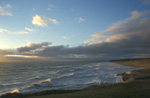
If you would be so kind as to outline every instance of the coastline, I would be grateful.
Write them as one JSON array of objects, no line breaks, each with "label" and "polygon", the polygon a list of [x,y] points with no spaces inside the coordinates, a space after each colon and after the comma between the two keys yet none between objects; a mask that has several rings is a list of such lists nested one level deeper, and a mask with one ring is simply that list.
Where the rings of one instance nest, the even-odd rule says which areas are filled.
[{"label": "coastline", "polygon": [[123,73],[116,75],[119,76],[123,79],[122,80],[123,84],[125,82],[129,82],[133,81],[138,80],[150,79],[150,59],[148,58],[144,59],[135,59],[121,60],[111,61],[113,62],[127,66],[135,67],[139,67],[143,69],[135,70],[134,70],[128,73]]},{"label": "coastline", "polygon": [[142,98],[146,98],[150,97],[150,93],[149,95],[150,89],[150,59],[135,59],[131,60],[122,60],[110,61],[116,63],[128,66],[137,67],[141,67],[145,69],[135,70],[134,70],[128,73],[122,73],[117,75],[121,77],[122,77],[122,83],[104,84],[102,84],[98,86],[93,86],[87,87],[81,90],[49,90],[41,92],[30,94],[22,94],[18,93],[8,94],[2,95],[0,98],[60,98],[58,97],[65,98],[78,98],[76,97],[83,98],[121,98]]}]

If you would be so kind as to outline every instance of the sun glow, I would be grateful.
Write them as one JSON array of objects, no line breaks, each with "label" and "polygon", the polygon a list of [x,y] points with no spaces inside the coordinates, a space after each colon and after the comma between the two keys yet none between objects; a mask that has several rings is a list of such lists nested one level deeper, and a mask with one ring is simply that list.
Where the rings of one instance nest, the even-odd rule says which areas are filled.
[{"label": "sun glow", "polygon": [[29,58],[39,58],[39,56],[35,56],[23,55],[5,55],[5,57],[16,57]]}]

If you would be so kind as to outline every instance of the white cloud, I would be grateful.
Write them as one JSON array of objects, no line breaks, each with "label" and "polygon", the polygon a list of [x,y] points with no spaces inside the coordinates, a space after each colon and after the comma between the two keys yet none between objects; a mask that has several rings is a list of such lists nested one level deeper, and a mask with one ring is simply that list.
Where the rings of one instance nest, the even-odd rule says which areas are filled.
[{"label": "white cloud", "polygon": [[39,26],[43,26],[41,27],[47,26],[47,21],[41,18],[40,16],[36,15],[33,17],[32,24]]},{"label": "white cloud", "polygon": [[25,31],[19,31],[15,32],[10,32],[10,34],[29,34],[29,32]]},{"label": "white cloud", "polygon": [[55,19],[50,18],[46,17],[42,17],[44,18],[40,17],[42,16],[36,15],[33,17],[32,24],[43,27],[47,26],[47,23],[50,22],[54,23],[55,24],[59,24],[59,22]]},{"label": "white cloud", "polygon": [[12,16],[12,14],[10,10],[8,10],[12,7],[10,6],[12,5],[8,4],[4,6],[0,6],[0,15]]},{"label": "white cloud", "polygon": [[17,31],[13,32],[6,29],[0,29],[0,33],[4,33],[15,34],[29,34],[29,32],[21,30],[22,31]]},{"label": "white cloud", "polygon": [[4,29],[0,29],[0,33],[6,32],[10,32],[8,30]]},{"label": "white cloud", "polygon": [[24,29],[30,32],[34,32],[35,30],[36,29],[32,29],[25,27]]},{"label": "white cloud", "polygon": [[59,22],[55,19],[45,17],[45,19],[55,24],[59,24]]},{"label": "white cloud", "polygon": [[86,20],[85,19],[81,17],[79,17],[78,22],[82,22]]}]

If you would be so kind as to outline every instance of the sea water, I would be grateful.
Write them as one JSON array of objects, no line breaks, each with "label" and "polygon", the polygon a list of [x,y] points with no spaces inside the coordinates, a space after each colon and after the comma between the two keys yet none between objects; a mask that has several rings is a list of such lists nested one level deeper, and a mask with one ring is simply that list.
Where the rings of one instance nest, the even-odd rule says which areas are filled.
[{"label": "sea water", "polygon": [[132,67],[124,66],[123,65],[110,62],[97,62],[93,63],[93,62],[90,63],[76,62],[31,62],[25,63],[0,63],[0,95],[8,93],[30,93],[42,91],[46,90],[59,89],[80,89],[93,85],[99,85],[103,83],[114,83],[121,82],[121,78],[120,77],[116,77],[117,74],[125,72],[129,72],[129,71],[137,69]]}]

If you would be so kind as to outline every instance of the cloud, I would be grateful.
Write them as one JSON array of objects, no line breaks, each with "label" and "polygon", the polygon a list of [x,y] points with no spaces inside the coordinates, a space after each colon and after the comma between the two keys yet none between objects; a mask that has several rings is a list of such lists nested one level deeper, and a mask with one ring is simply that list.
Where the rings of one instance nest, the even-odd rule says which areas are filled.
[{"label": "cloud", "polygon": [[82,22],[86,20],[85,19],[81,17],[79,17],[78,22]]},{"label": "cloud", "polygon": [[54,23],[55,24],[59,24],[59,22],[55,19],[50,18],[46,17],[42,17],[44,18],[40,17],[42,16],[36,15],[33,17],[32,24],[43,27],[48,26],[47,23],[50,22]]},{"label": "cloud", "polygon": [[140,48],[142,47],[135,48],[134,46],[132,47],[127,47],[123,45],[121,47],[118,43],[106,44],[107,43],[98,44],[84,45],[73,47],[66,46],[62,45],[55,46],[49,45],[45,45],[43,48],[43,45],[39,45],[39,44],[40,43],[34,43],[34,44],[39,46],[24,46],[17,49],[22,55],[23,52],[23,55],[29,55],[41,57],[51,57],[59,59],[93,59],[113,59],[118,57],[118,58],[122,57],[126,58],[124,57],[130,58],[140,56],[150,57],[150,52],[149,48]]},{"label": "cloud", "polygon": [[10,4],[8,4],[4,6],[0,6],[0,15],[12,16],[12,14],[10,10],[12,8]]},{"label": "cloud", "polygon": [[[126,40],[132,40],[134,39],[139,40],[138,42],[142,41],[143,40],[147,40],[150,38],[148,37],[150,34],[150,30],[148,26],[150,25],[150,21],[149,23],[150,18],[147,17],[150,15],[150,11],[146,11],[142,12],[133,11],[131,14],[132,16],[124,20],[118,22],[107,29],[103,31],[92,35],[93,38],[91,39],[95,39],[100,40],[106,42],[114,42]],[[93,43],[92,40],[91,43]],[[90,42],[91,38],[89,41]],[[107,40],[102,40],[105,39]]]},{"label": "cloud", "polygon": [[102,48],[98,48],[102,51],[107,51],[106,55],[107,54],[110,54],[110,52],[118,54],[129,55],[133,54],[137,55],[142,54],[146,54],[150,55],[150,49],[149,51],[150,45],[150,31],[149,24],[150,26],[150,21],[149,14],[150,16],[150,11],[138,12],[139,11],[135,11],[131,12],[131,17],[128,18],[124,20],[118,22],[107,29],[103,31],[92,35],[92,38],[84,42],[87,44],[91,46],[93,45],[97,45],[101,47]]},{"label": "cloud", "polygon": [[39,26],[43,26],[41,27],[47,26],[47,21],[41,18],[40,16],[36,15],[33,17],[32,24]]},{"label": "cloud", "polygon": [[34,32],[36,30],[34,29],[33,29],[25,27],[24,29],[30,32]]},{"label": "cloud", "polygon": [[0,29],[0,33],[4,33],[15,34],[28,34],[31,33],[23,30],[13,32],[6,29]]},{"label": "cloud", "polygon": [[59,22],[55,19],[50,18],[46,17],[44,17],[46,20],[51,22],[55,24],[59,24]]},{"label": "cloud", "polygon": [[47,42],[35,43],[29,42],[27,45],[19,47],[17,49],[18,52],[24,52],[22,53],[27,52],[31,52],[32,50],[36,51],[34,50],[40,50],[44,48],[45,47],[49,46],[51,43]]},{"label": "cloud", "polygon": [[6,32],[10,32],[6,29],[0,29],[0,33]]},{"label": "cloud", "polygon": [[[135,11],[131,12],[131,17],[128,18],[120,21],[114,24],[107,29],[101,32],[93,34],[89,40],[85,41],[86,44],[81,45],[79,46],[71,47],[63,45],[52,46],[50,42],[45,42],[35,43],[31,42],[24,46],[23,46],[16,48],[16,54],[12,54],[16,56],[18,55],[20,56],[35,57],[51,58],[62,59],[80,59],[78,60],[85,59],[91,59],[95,60],[108,59],[128,58],[138,58],[142,57],[143,58],[150,57],[150,27],[149,29],[150,23],[150,19],[149,14],[150,16],[150,11],[138,12],[139,11]],[[5,32],[8,30],[0,29],[0,32],[5,31]],[[66,36],[63,37],[66,38]]]},{"label": "cloud", "polygon": [[[47,45],[41,49],[41,44],[40,47],[33,48],[29,47],[22,47],[22,48],[24,51],[17,50],[21,53],[27,52],[31,53],[30,52],[36,56],[48,57],[63,58],[91,58],[91,59],[109,58],[113,59],[114,58],[121,58],[140,57],[150,57],[150,31],[150,27],[149,29],[150,24],[150,20],[149,15],[150,15],[150,11],[138,12],[139,11],[135,11],[131,12],[131,17],[128,18],[124,20],[122,20],[114,24],[107,29],[103,31],[92,35],[92,38],[84,42],[87,44],[85,44],[80,46],[72,47],[61,45],[57,46]],[[38,44],[40,43],[36,43],[34,44]],[[66,38],[66,36],[63,37]],[[33,50],[34,52],[34,53],[32,52]]]},{"label": "cloud", "polygon": [[29,34],[29,32],[25,31],[19,31],[15,32],[10,32],[10,34]]}]

